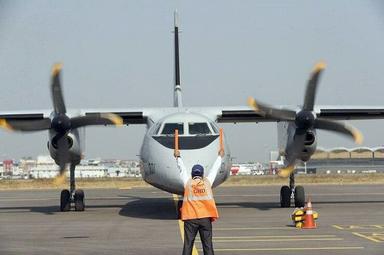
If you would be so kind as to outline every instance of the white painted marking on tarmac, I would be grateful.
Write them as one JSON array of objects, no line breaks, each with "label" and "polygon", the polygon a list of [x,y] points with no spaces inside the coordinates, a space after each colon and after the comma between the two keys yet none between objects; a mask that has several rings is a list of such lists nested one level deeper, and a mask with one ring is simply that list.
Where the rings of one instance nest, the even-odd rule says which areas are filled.
[{"label": "white painted marking on tarmac", "polygon": [[267,235],[261,236],[261,235],[259,236],[228,236],[218,237],[216,236],[212,238],[215,239],[232,239],[251,238],[306,238],[304,237],[312,238],[316,237],[317,238],[329,238],[336,237],[336,235],[293,235]]},{"label": "white painted marking on tarmac", "polygon": [[58,200],[58,198],[56,197],[54,198],[0,198],[0,201],[3,202],[22,201],[45,201],[54,200]]},{"label": "white painted marking on tarmac", "polygon": [[[230,240],[232,239],[222,240],[215,240],[215,243],[222,243],[241,242],[288,242],[307,241],[341,241],[345,239],[343,238],[299,238],[283,239],[279,239],[275,238],[277,239],[236,239]],[[201,242],[201,240],[197,240],[197,242]]]},{"label": "white painted marking on tarmac", "polygon": [[291,230],[294,228],[292,227],[235,227],[231,228],[215,228],[215,231],[225,231],[242,230],[285,230],[289,229]]},{"label": "white painted marking on tarmac", "polygon": [[[47,198],[0,198],[0,202],[4,202],[21,201],[45,201],[54,200],[58,200],[58,198],[56,197],[51,197]],[[113,197],[87,197],[87,200],[130,200],[130,198],[128,197],[123,197],[115,196]]]},{"label": "white painted marking on tarmac", "polygon": [[[315,193],[314,196],[367,196],[376,195],[380,196],[384,195],[384,192],[376,193],[378,192],[374,193]],[[224,195],[216,194],[215,197],[275,197],[279,195],[273,194],[244,194],[236,195],[232,194]]]},{"label": "white painted marking on tarmac", "polygon": [[229,249],[231,248],[225,249],[215,249],[215,252],[226,252],[245,251],[284,251],[282,252],[291,251],[297,251],[316,250],[358,250],[365,249],[365,247],[359,246],[346,246],[344,247],[311,247],[313,248],[305,247],[292,247],[272,248],[243,248],[235,249],[237,248]]}]

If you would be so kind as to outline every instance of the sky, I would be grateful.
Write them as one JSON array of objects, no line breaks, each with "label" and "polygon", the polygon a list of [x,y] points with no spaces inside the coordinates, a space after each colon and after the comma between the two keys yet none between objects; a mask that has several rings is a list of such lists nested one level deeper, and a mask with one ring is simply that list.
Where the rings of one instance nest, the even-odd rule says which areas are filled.
[{"label": "sky", "polygon": [[[180,16],[181,33],[180,37],[181,79],[184,106],[228,106],[245,105],[248,95],[274,105],[301,105],[307,79],[314,64],[322,59],[328,64],[319,85],[316,105],[353,105],[384,106],[384,4],[380,1],[357,0],[291,1],[225,1],[164,1],[150,0],[124,1],[72,0],[62,1],[36,0],[32,1],[0,0],[0,111],[52,109],[49,88],[50,70],[53,63],[60,62],[64,64],[62,82],[67,109],[151,107],[171,106],[173,101],[173,13],[176,8]],[[145,130],[145,125],[132,125],[124,128],[102,127],[89,127],[86,132],[86,157],[137,159]],[[222,125],[235,161],[267,161],[271,150],[277,150],[277,132],[275,123]],[[0,159],[47,154],[48,132],[20,134],[0,130]],[[351,121],[365,136],[364,146],[384,146],[384,121]],[[318,145],[327,148],[343,146],[349,148],[357,146],[345,137],[320,130],[318,134]]]}]

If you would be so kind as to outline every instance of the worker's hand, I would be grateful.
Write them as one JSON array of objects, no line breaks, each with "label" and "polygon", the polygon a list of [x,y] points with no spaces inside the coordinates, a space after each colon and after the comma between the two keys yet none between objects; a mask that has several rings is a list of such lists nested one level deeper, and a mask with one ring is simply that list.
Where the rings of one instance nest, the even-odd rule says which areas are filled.
[{"label": "worker's hand", "polygon": [[220,149],[218,153],[218,155],[222,157],[223,158],[225,154],[224,149]]},{"label": "worker's hand", "polygon": [[178,150],[174,152],[174,157],[176,158],[180,157],[180,151]]}]

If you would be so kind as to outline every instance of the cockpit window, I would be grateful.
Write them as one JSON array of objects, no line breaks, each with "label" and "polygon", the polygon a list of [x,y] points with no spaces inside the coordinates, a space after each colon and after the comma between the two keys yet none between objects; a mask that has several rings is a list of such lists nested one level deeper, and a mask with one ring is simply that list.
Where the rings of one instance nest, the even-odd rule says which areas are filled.
[{"label": "cockpit window", "polygon": [[165,123],[163,129],[161,133],[163,135],[173,135],[175,131],[177,128],[180,135],[184,134],[184,128],[183,123]]},{"label": "cockpit window", "polygon": [[189,123],[189,134],[192,135],[207,134],[211,134],[211,130],[209,129],[208,124],[204,122],[205,123]]}]

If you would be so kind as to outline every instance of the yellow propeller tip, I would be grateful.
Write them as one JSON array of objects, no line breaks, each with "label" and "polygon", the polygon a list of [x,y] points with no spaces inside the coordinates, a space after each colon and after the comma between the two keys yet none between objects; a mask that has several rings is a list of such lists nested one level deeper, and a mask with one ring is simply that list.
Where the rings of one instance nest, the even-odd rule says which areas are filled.
[{"label": "yellow propeller tip", "polygon": [[285,178],[289,177],[294,170],[294,165],[290,165],[292,166],[288,166],[285,168],[281,168],[278,172],[278,176],[284,178]]},{"label": "yellow propeller tip", "polygon": [[362,144],[364,139],[363,140],[363,136],[362,133],[358,130],[356,129],[352,131],[355,143],[360,145]]},{"label": "yellow propeller tip", "polygon": [[248,105],[256,111],[259,111],[259,109],[257,105],[256,100],[252,97],[248,97],[247,101]]},{"label": "yellow propeller tip", "polygon": [[8,130],[13,130],[12,126],[8,123],[6,119],[0,119],[0,127]]},{"label": "yellow propeller tip", "polygon": [[53,65],[52,71],[52,75],[55,76],[60,72],[63,66],[63,64],[61,63],[57,63]]},{"label": "yellow propeller tip", "polygon": [[318,72],[326,68],[326,63],[322,61],[318,62],[314,67],[313,72]]},{"label": "yellow propeller tip", "polygon": [[111,113],[105,113],[107,114],[102,114],[101,116],[110,120],[114,125],[118,126],[122,126],[124,123],[123,124],[123,119],[118,115]]}]

